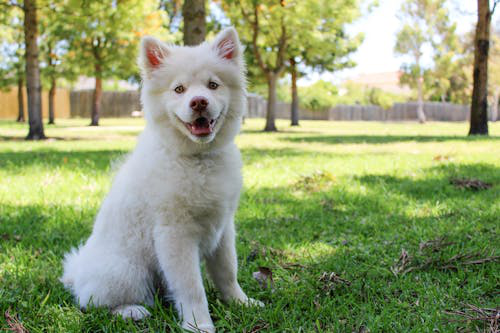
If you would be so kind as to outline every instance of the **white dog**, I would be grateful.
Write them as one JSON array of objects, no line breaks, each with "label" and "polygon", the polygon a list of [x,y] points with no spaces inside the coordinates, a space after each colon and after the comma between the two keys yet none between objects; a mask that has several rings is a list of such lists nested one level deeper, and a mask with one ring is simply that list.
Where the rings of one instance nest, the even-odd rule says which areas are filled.
[{"label": "white dog", "polygon": [[240,154],[233,140],[239,130],[241,119],[246,107],[245,72],[241,47],[236,31],[230,27],[218,34],[214,40],[195,47],[183,47],[167,45],[151,37],[143,37],[139,61],[143,80],[141,98],[147,122],[144,132],[140,135],[136,148],[116,175],[113,185],[97,216],[92,234],[85,244],[65,256],[62,281],[73,293],[83,309],[90,304],[107,307],[125,318],[141,319],[150,313],[140,304],[153,305],[155,288],[164,282],[183,321],[181,327],[191,330],[215,331],[209,312],[200,269],[200,260],[205,259],[208,273],[225,301],[235,301],[247,304],[262,304],[247,297],[237,282],[237,259],[235,249],[234,215],[237,208],[242,183]]}]

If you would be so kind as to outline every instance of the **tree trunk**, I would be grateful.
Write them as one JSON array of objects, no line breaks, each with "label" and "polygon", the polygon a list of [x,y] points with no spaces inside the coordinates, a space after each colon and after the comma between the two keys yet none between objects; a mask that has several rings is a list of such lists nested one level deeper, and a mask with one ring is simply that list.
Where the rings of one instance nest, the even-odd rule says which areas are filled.
[{"label": "tree trunk", "polygon": [[426,118],[423,105],[424,105],[423,100],[423,78],[424,77],[420,76],[417,83],[418,88],[417,107],[417,112],[418,122],[422,124],[426,122]]},{"label": "tree trunk", "polygon": [[268,95],[267,106],[266,123],[264,131],[269,132],[277,131],[275,123],[276,106],[277,102],[276,97],[276,87],[278,75],[272,72],[268,73]]},{"label": "tree trunk", "polygon": [[478,0],[478,19],[476,27],[475,40],[473,79],[473,87],[470,117],[470,126],[469,135],[488,135],[488,125],[487,112],[488,100],[487,102],[488,60],[490,32],[491,13],[489,9],[489,0]]},{"label": "tree trunk", "polygon": [[297,75],[296,64],[295,60],[292,58],[290,59],[291,73],[291,94],[292,98],[291,107],[291,126],[299,126],[299,100],[297,86]]},{"label": "tree trunk", "polygon": [[18,116],[16,121],[19,122],[25,122],[24,105],[24,92],[23,94],[24,82],[24,81],[21,75],[18,79],[18,90],[17,94],[18,100]]},{"label": "tree trunk", "polygon": [[45,138],[42,119],[41,98],[41,89],[37,39],[38,35],[37,18],[37,11],[36,0],[25,0],[23,9],[24,13],[24,25],[25,47],[25,57],[27,92],[29,127],[29,132],[26,138],[28,140],[39,140]]},{"label": "tree trunk", "polygon": [[418,121],[422,124],[426,122],[426,118],[423,105],[423,77],[422,72],[420,66],[420,51],[417,51],[416,56],[415,54],[416,66],[418,69],[418,73],[419,77],[417,79],[417,115]]},{"label": "tree trunk", "polygon": [[496,122],[498,118],[498,107],[500,96],[500,87],[497,87],[494,93],[492,102],[491,111],[491,120],[492,122]]},{"label": "tree trunk", "polygon": [[95,86],[93,97],[93,105],[91,117],[91,122],[90,126],[99,126],[99,120],[101,107],[102,89],[102,84],[101,69],[100,65],[96,65],[96,69]]},{"label": "tree trunk", "polygon": [[206,31],[205,14],[206,16],[205,5],[205,0],[185,0],[182,8],[184,25],[183,30],[183,37],[184,45],[192,46],[197,45],[201,43],[205,40]]},{"label": "tree trunk", "polygon": [[52,79],[51,77],[51,86],[49,92],[49,111],[48,113],[49,117],[48,124],[55,124],[55,114],[54,110],[55,106],[55,102],[56,84],[56,80],[54,76]]}]

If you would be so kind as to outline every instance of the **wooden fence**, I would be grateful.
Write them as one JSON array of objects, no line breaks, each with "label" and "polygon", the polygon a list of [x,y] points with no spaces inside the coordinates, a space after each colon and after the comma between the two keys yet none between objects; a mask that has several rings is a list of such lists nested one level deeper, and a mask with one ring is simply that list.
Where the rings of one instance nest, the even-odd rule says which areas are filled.
[{"label": "wooden fence", "polygon": [[[17,87],[14,87],[8,91],[0,91],[0,119],[9,119],[13,120],[17,119],[18,113],[18,106]],[[56,89],[55,102],[54,100],[55,108],[55,118],[70,118],[70,94],[68,90],[62,89]],[[48,91],[42,91],[42,113],[44,118],[48,117]],[[26,89],[24,89],[24,100],[25,118],[28,119],[27,108],[27,100]]]},{"label": "wooden fence", "polygon": [[[325,110],[315,111],[300,109],[300,119],[309,120],[363,121],[417,121],[417,102],[411,102],[407,103],[395,103],[390,109],[386,110],[380,107],[371,105],[339,105]],[[130,117],[133,111],[141,110],[138,91],[128,91],[124,92],[103,92],[102,100],[101,117]],[[468,121],[470,109],[468,105],[459,105],[448,103],[424,102],[424,111],[428,121]],[[73,91],[70,95],[72,117],[89,117],[92,107],[93,90]],[[248,94],[248,109],[246,117],[251,118],[264,118],[266,113],[266,100],[256,94]],[[276,112],[276,119],[290,119],[290,104],[278,102]]]},{"label": "wooden fence", "polygon": [[[140,111],[141,109],[140,100],[138,91],[113,92],[109,91],[104,91],[102,96],[101,105],[101,117],[130,117],[133,111]],[[70,95],[71,113],[71,117],[90,117],[93,103],[93,90],[82,90],[78,91],[72,91]]]},{"label": "wooden fence", "polygon": [[[378,106],[370,105],[338,105],[329,109],[314,111],[300,109],[300,119],[309,120],[361,121],[413,121],[417,120],[417,102],[408,102],[406,103],[395,103],[390,109],[386,110]],[[424,102],[424,111],[428,121],[466,121],[469,119],[470,107],[466,105],[458,105],[450,103],[430,102]],[[248,97],[249,105],[248,118],[261,118],[265,117],[266,107],[266,102],[263,98],[253,95]],[[281,119],[290,119],[290,103],[278,103],[276,111],[276,118]]]}]

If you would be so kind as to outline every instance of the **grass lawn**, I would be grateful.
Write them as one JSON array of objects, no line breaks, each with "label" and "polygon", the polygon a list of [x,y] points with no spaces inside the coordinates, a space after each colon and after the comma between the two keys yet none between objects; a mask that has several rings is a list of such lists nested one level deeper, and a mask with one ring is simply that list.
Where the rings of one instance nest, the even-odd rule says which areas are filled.
[{"label": "grass lawn", "polygon": [[[236,139],[243,153],[245,187],[237,217],[240,283],[250,296],[262,300],[266,308],[248,308],[220,303],[210,282],[206,282],[211,314],[220,332],[394,332],[447,332],[484,330],[489,326],[481,321],[468,321],[447,312],[465,310],[478,318],[467,305],[483,308],[500,308],[500,263],[494,257],[500,255],[500,123],[491,124],[489,138],[466,138],[467,123],[430,123],[426,124],[359,122],[303,122],[300,128],[289,128],[287,122],[278,122],[281,133],[269,134],[260,132],[263,120],[247,120],[243,133]],[[26,125],[0,121],[0,330],[19,323],[31,332],[163,332],[180,332],[173,307],[158,300],[149,320],[137,323],[116,318],[101,308],[81,312],[59,281],[62,255],[88,237],[98,208],[109,188],[115,163],[134,147],[136,136],[142,129],[143,121],[130,119],[104,119],[100,128],[86,127],[88,120],[58,120],[58,125],[45,129],[52,139],[42,142],[25,142]],[[492,188],[476,191],[457,187],[449,182],[454,179],[474,178],[492,184]],[[273,287],[263,288],[251,274],[266,266],[273,272]]]}]

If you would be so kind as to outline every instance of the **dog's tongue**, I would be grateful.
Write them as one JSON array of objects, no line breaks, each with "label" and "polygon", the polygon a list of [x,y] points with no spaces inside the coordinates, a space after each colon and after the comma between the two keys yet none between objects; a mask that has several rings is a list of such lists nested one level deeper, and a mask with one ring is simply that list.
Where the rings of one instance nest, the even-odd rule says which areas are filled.
[{"label": "dog's tongue", "polygon": [[203,136],[211,134],[212,130],[212,127],[208,119],[204,117],[199,117],[201,118],[197,118],[194,122],[190,124],[190,130],[193,135],[199,136]]}]

